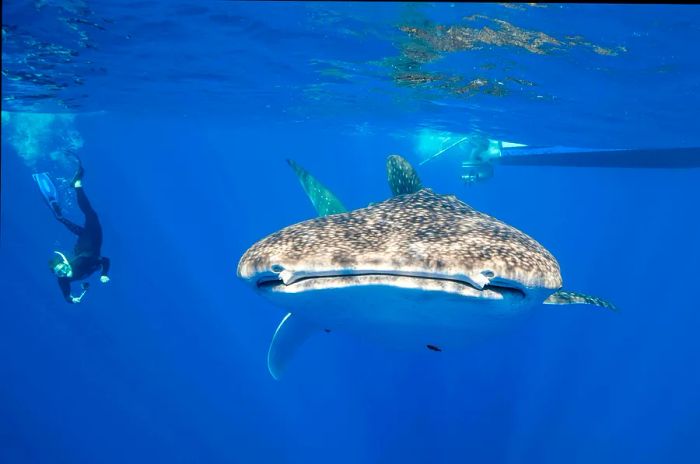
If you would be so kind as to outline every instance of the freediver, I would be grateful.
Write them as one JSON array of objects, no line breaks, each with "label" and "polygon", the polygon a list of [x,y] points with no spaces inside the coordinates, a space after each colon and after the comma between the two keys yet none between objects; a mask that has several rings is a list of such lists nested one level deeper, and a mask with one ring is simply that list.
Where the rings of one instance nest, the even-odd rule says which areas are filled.
[{"label": "freediver", "polygon": [[101,248],[103,239],[102,230],[97,214],[92,207],[84,190],[82,182],[84,171],[81,160],[73,154],[78,162],[78,169],[70,184],[75,191],[79,208],[85,216],[84,226],[79,226],[63,216],[61,208],[57,200],[56,189],[47,173],[34,174],[34,178],[57,220],[66,226],[68,230],[78,237],[73,252],[73,258],[69,260],[63,252],[55,251],[56,256],[49,261],[50,268],[58,280],[59,286],[65,300],[69,303],[76,304],[81,302],[90,285],[86,282],[82,283],[82,293],[77,297],[71,295],[71,283],[85,279],[101,268],[100,281],[105,285],[110,279],[108,275],[110,264],[110,259],[101,255]]}]

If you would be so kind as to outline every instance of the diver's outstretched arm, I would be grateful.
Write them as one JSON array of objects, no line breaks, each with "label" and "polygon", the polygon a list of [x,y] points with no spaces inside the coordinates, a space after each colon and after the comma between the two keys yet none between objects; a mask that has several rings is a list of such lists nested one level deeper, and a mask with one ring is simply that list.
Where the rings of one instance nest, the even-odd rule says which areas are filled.
[{"label": "diver's outstretched arm", "polygon": [[88,288],[88,284],[86,283],[83,284],[81,294],[77,297],[73,297],[71,294],[71,284],[69,279],[63,278],[59,278],[58,283],[64,298],[67,302],[71,304],[75,304],[80,303],[83,297],[86,293]]}]

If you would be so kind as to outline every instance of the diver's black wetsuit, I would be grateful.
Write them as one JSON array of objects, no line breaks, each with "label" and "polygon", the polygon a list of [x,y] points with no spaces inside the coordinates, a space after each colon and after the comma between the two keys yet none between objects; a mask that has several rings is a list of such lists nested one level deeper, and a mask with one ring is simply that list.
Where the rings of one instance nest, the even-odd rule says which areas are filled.
[{"label": "diver's black wetsuit", "polygon": [[57,219],[78,237],[74,250],[74,256],[70,263],[73,273],[72,277],[58,277],[58,283],[66,302],[73,303],[71,295],[71,282],[81,280],[86,278],[101,268],[101,276],[107,276],[110,265],[110,259],[101,256],[102,236],[102,230],[99,220],[86,195],[82,186],[75,187],[78,204],[85,217],[85,222],[82,227],[61,216],[60,211],[55,211]]}]

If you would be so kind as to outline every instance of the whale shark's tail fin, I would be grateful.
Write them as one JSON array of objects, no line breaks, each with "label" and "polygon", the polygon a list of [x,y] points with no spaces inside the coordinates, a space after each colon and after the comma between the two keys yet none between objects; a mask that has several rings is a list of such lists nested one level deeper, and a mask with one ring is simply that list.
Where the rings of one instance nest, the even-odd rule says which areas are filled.
[{"label": "whale shark's tail fin", "polygon": [[559,290],[548,297],[544,302],[544,304],[554,305],[585,304],[593,305],[616,311],[617,311],[616,306],[609,302],[601,298],[597,297],[569,291]]},{"label": "whale shark's tail fin", "polygon": [[295,172],[305,192],[309,198],[319,216],[342,213],[347,211],[343,204],[334,194],[307,171],[294,161],[287,158],[287,162]]},{"label": "whale shark's tail fin", "polygon": [[393,195],[394,196],[405,194],[415,193],[423,188],[421,181],[412,165],[405,159],[398,155],[390,155],[386,161],[388,182]]}]

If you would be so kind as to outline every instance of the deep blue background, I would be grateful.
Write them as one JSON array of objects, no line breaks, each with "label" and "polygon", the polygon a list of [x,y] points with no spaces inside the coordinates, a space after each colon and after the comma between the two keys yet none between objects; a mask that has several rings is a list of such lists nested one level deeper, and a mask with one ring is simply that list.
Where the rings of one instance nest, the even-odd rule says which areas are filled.
[{"label": "deep blue background", "polygon": [[[116,17],[114,36],[83,52],[107,70],[85,74],[86,110],[106,112],[78,115],[75,124],[84,141],[85,188],[105,228],[104,254],[112,259],[112,281],[103,287],[95,277],[82,305],[66,305],[46,264],[54,249],[72,249],[72,237],[51,215],[32,180],[32,170],[3,134],[0,264],[0,463],[249,462],[302,463],[628,463],[697,462],[700,458],[700,316],[696,283],[700,261],[698,202],[699,170],[572,169],[500,167],[490,181],[469,187],[439,165],[419,170],[426,185],[441,193],[455,193],[461,200],[526,232],[548,248],[559,259],[566,288],[602,296],[621,308],[618,314],[587,306],[544,307],[513,330],[461,352],[400,353],[338,333],[320,335],[306,343],[280,383],[268,376],[265,358],[270,337],[284,313],[253,293],[235,275],[238,259],[249,246],[265,235],[315,214],[284,158],[294,158],[330,187],[349,208],[361,207],[389,196],[383,162],[393,152],[417,161],[412,133],[432,120],[468,131],[478,127],[497,138],[516,133],[514,141],[582,146],[697,146],[697,62],[693,49],[699,28],[687,10],[599,10],[585,5],[579,10],[534,9],[522,14],[495,6],[466,6],[457,14],[445,7],[424,7],[438,21],[486,10],[528,28],[541,28],[552,34],[579,33],[604,45],[626,43],[630,54],[606,63],[602,77],[592,71],[605,59],[580,51],[554,59],[548,73],[542,58],[508,50],[490,50],[517,60],[545,92],[562,96],[556,103],[537,104],[517,98],[477,97],[436,116],[423,101],[392,106],[395,94],[373,105],[366,81],[325,89],[332,95],[343,87],[354,99],[344,107],[332,98],[304,101],[300,88],[317,82],[309,57],[364,61],[395,52],[390,42],[358,46],[376,36],[341,35],[370,17],[370,32],[394,27],[397,19],[386,5],[378,13],[343,4],[313,5],[312,14],[340,8],[341,22],[299,22],[293,7],[212,2],[172,16],[156,3],[142,2],[115,6],[95,14]],[[72,176],[71,165],[43,164],[55,178]],[[15,8],[24,15],[2,20],[30,27],[32,9]],[[231,10],[203,23],[207,8]],[[168,63],[189,77],[169,73]],[[235,74],[217,77],[212,69]],[[73,193],[61,191],[67,205]]]},{"label": "deep blue background", "polygon": [[[700,375],[696,367],[700,345],[696,333],[700,321],[694,287],[698,261],[697,171],[671,171],[502,168],[488,184],[447,190],[431,179],[436,190],[451,193],[533,235],[560,259],[566,287],[605,296],[622,308],[618,315],[586,306],[546,307],[519,328],[462,353],[398,353],[336,333],[310,340],[282,382],[274,382],[265,369],[266,346],[282,312],[256,296],[235,278],[235,266],[242,252],[258,238],[283,226],[313,216],[313,211],[283,159],[290,155],[309,168],[353,208],[387,196],[382,156],[399,148],[382,137],[339,136],[335,131],[309,126],[277,127],[274,138],[263,128],[183,118],[139,119],[116,114],[84,119],[78,126],[84,137],[85,188],[101,216],[105,232],[104,254],[113,258],[113,281],[103,287],[95,281],[83,305],[66,306],[45,263],[54,248],[72,247],[71,237],[51,216],[31,180],[30,171],[14,156],[3,156],[1,320],[1,436],[3,462],[393,462],[689,462],[699,455]],[[264,149],[251,141],[266,139]]]}]

